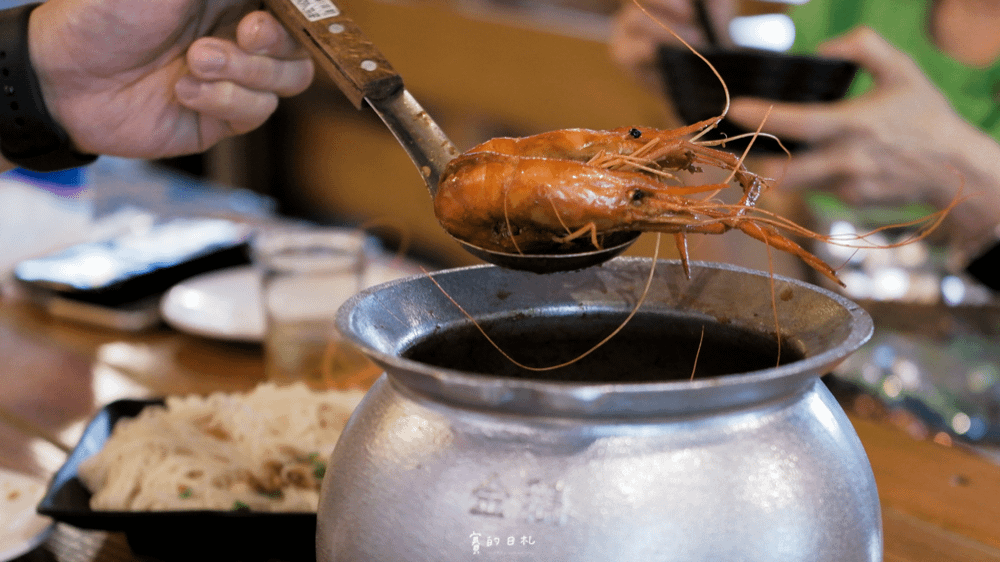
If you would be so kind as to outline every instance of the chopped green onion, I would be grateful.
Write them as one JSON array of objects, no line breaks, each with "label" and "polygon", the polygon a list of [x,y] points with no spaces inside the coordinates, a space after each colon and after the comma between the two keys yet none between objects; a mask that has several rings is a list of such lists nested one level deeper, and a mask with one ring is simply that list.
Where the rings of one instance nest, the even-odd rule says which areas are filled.
[{"label": "chopped green onion", "polygon": [[250,506],[247,504],[239,500],[235,500],[231,510],[235,511],[250,511]]}]

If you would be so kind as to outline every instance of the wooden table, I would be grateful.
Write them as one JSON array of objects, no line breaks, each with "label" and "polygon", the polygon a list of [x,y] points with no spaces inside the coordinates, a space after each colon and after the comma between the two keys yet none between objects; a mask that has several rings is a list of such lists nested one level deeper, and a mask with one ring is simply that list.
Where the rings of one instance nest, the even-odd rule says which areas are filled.
[{"label": "wooden table", "polygon": [[[47,478],[63,463],[67,449],[76,443],[85,423],[100,407],[117,398],[157,396],[167,394],[249,390],[263,379],[261,348],[207,340],[163,328],[136,335],[94,328],[53,319],[21,301],[6,296],[0,304],[0,466]],[[1000,466],[973,451],[926,436],[914,436],[902,429],[897,416],[888,415],[862,398],[860,411],[853,402],[845,404],[870,457],[881,498],[887,561],[1000,561]],[[108,561],[135,559],[122,536],[59,525],[46,543],[23,560]]]}]

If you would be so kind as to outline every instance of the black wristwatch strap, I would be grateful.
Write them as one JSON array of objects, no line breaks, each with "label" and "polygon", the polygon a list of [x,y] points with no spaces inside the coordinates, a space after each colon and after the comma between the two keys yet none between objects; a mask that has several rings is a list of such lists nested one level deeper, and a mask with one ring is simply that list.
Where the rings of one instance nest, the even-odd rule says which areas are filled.
[{"label": "black wristwatch strap", "polygon": [[54,121],[45,107],[37,77],[31,65],[28,47],[28,24],[30,13],[39,4],[29,4],[0,12],[0,103],[0,151],[5,159],[13,164],[33,171],[46,172],[72,168],[93,162],[98,157],[75,152],[65,130]]}]

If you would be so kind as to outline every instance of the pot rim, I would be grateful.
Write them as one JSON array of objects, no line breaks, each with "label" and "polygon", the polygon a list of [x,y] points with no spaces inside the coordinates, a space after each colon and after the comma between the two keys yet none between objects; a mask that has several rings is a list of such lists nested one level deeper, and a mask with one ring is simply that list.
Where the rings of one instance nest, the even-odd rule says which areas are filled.
[{"label": "pot rim", "polygon": [[[843,338],[816,354],[772,368],[704,378],[647,382],[563,382],[540,379],[492,376],[427,365],[399,356],[413,340],[395,339],[393,350],[380,349],[357,328],[362,324],[370,327],[378,322],[371,319],[361,322],[365,304],[393,291],[427,281],[427,275],[416,275],[368,288],[352,297],[341,307],[337,317],[338,330],[385,370],[388,376],[410,389],[441,400],[479,407],[490,407],[513,413],[538,413],[540,407],[552,414],[609,415],[672,414],[711,410],[761,402],[800,392],[812,387],[816,381],[871,338],[874,328],[872,318],[862,307],[844,296],[810,283],[778,275],[773,276],[775,282],[803,290],[841,311],[851,326]],[[728,264],[691,261],[691,270],[757,280],[768,277],[768,273]],[[430,273],[437,279],[495,273],[501,276],[538,275],[508,270],[489,265],[475,265]],[[648,271],[650,258],[619,257],[601,266],[559,275],[587,275],[598,268],[611,268],[614,273],[637,267]],[[681,267],[681,260],[657,260],[659,276],[667,267],[675,271]],[[426,283],[429,290],[441,292],[433,283]]]}]

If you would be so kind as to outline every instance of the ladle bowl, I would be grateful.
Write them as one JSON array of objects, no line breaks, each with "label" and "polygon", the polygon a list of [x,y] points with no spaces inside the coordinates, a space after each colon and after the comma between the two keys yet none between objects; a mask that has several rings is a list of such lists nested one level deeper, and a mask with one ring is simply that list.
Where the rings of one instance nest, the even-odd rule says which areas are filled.
[{"label": "ladle bowl", "polygon": [[487,262],[504,268],[543,274],[576,270],[604,263],[626,251],[639,237],[640,232],[625,232],[610,235],[605,246],[598,249],[560,253],[556,252],[539,254],[533,253],[510,253],[488,250],[455,238],[467,252]]},{"label": "ladle bowl", "polygon": [[646,258],[617,258],[599,267],[542,276],[490,266],[465,268],[409,278],[369,289],[348,301],[338,314],[338,329],[386,370],[350,419],[328,465],[318,516],[318,560],[454,560],[488,554],[504,560],[661,561],[719,560],[792,561],[877,561],[883,556],[880,508],[871,467],[851,423],[819,378],[871,337],[872,320],[860,307],[835,293],[781,276],[772,281],[767,274],[723,265],[694,262],[688,279],[679,261],[659,261],[646,301],[626,328],[603,347],[566,369],[528,371],[497,352],[469,317],[518,363],[545,367],[576,356],[606,336],[634,308],[652,263]]}]

